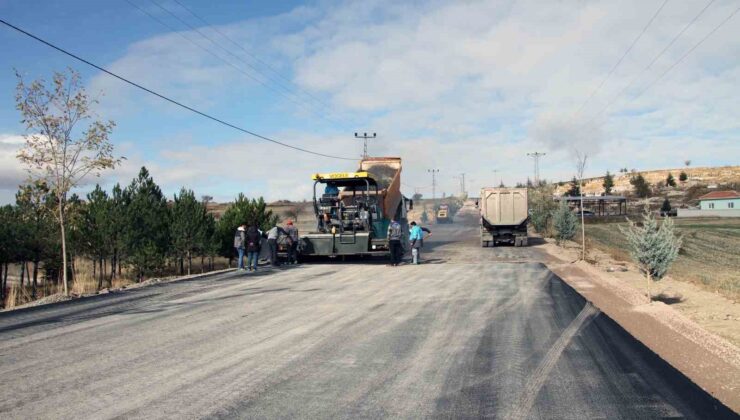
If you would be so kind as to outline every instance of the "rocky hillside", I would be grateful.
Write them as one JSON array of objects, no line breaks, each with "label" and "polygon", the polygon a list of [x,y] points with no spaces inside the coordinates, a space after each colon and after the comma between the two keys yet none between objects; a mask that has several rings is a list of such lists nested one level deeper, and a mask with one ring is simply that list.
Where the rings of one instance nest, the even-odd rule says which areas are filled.
[{"label": "rocky hillside", "polygon": [[[702,186],[711,187],[715,186],[720,189],[727,185],[740,183],[740,166],[725,166],[721,167],[695,167],[642,171],[614,174],[613,194],[629,194],[632,190],[632,186],[629,181],[631,177],[639,173],[645,178],[648,183],[655,187],[664,184],[668,174],[672,174],[678,184],[676,190],[684,191],[694,187]],[[584,195],[600,195],[604,192],[603,177],[585,178]],[[560,195],[564,194],[570,187],[568,181],[560,183],[555,192]],[[684,182],[679,182],[679,175],[683,170],[688,176],[688,180]]]}]

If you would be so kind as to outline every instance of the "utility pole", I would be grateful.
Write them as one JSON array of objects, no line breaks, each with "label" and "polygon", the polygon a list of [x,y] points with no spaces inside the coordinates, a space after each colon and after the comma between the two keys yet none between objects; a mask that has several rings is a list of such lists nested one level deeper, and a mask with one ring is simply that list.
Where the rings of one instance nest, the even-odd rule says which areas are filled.
[{"label": "utility pole", "polygon": [[[495,179],[496,173],[500,172],[500,170],[496,169],[492,170],[492,171],[494,174],[494,181]],[[503,184],[502,178],[501,180],[500,178],[500,182],[499,186]]]},{"label": "utility pole", "polygon": [[539,185],[539,158],[547,154],[546,153],[540,152],[535,152],[531,153],[527,153],[527,157],[528,155],[534,159],[534,180],[535,186]]},{"label": "utility pole", "polygon": [[433,204],[435,199],[436,201],[436,175],[439,171],[439,169],[428,169],[428,172],[432,174],[432,179],[433,199]]},{"label": "utility pole", "polygon": [[460,193],[463,194],[465,193],[465,173],[461,173],[460,176],[461,177],[454,177],[454,178],[459,180],[460,182],[459,187],[460,185]]},{"label": "utility pole", "polygon": [[364,140],[363,157],[365,160],[368,156],[367,140],[370,139],[375,139],[376,137],[376,133],[372,133],[372,136],[370,136],[366,133],[364,133],[360,136],[356,131],[354,134],[355,138]]}]

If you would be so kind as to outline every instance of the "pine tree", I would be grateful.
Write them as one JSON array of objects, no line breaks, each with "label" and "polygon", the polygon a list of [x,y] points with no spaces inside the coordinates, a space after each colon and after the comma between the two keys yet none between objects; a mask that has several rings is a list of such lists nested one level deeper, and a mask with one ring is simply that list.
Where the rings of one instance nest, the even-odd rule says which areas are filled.
[{"label": "pine tree", "polygon": [[109,236],[111,232],[110,225],[110,220],[112,203],[107,193],[97,184],[95,188],[92,192],[87,194],[87,202],[82,212],[82,222],[80,226],[80,235],[83,239],[83,249],[93,263],[93,276],[98,278],[98,289],[102,288],[103,279],[105,278],[104,266],[104,262],[110,255],[112,251],[111,242]]},{"label": "pine tree", "polygon": [[4,304],[7,293],[7,284],[9,265],[18,261],[20,250],[22,245],[21,240],[26,234],[22,231],[20,214],[17,207],[10,205],[0,206],[0,306]]},{"label": "pine tree", "polygon": [[169,251],[170,238],[169,231],[170,215],[167,203],[159,187],[154,181],[146,168],[142,167],[139,174],[126,189],[124,196],[124,227],[123,236],[125,245],[126,261],[133,266],[138,281],[142,281],[145,275],[158,272],[164,267],[166,257]]},{"label": "pine tree", "polygon": [[646,205],[643,215],[642,226],[628,219],[629,226],[625,227],[620,226],[620,230],[627,238],[630,254],[646,277],[647,283],[646,291],[648,302],[653,301],[650,289],[651,282],[660,280],[664,277],[673,261],[677,258],[682,241],[674,232],[674,226],[672,218],[666,218],[660,226]]},{"label": "pine tree", "polygon": [[170,231],[173,251],[180,261],[180,274],[183,274],[183,259],[187,259],[187,274],[190,275],[192,271],[192,257],[198,248],[203,241],[206,218],[206,210],[204,205],[196,199],[193,191],[182,188],[179,195],[174,195],[174,203],[171,210],[172,216]]},{"label": "pine tree", "polygon": [[578,226],[578,220],[576,215],[571,210],[566,200],[563,198],[560,202],[559,206],[553,217],[553,224],[555,231],[556,242],[559,244],[563,241],[573,239],[576,234]]},{"label": "pine tree", "polygon": [[614,186],[614,182],[613,175],[608,171],[607,170],[603,183],[604,191],[605,195],[610,195]]},{"label": "pine tree", "polygon": [[673,187],[677,186],[676,185],[676,182],[674,177],[673,177],[672,173],[669,173],[667,177],[665,182],[666,186]]},{"label": "pine tree", "polygon": [[567,196],[573,196],[573,197],[581,195],[579,182],[577,178],[574,176],[570,183],[570,187],[569,189],[566,193]]},{"label": "pine tree", "polygon": [[661,208],[661,214],[664,215],[668,215],[672,208],[670,204],[669,199],[666,197],[663,202]]},{"label": "pine tree", "polygon": [[36,292],[39,268],[42,261],[47,262],[44,267],[52,268],[58,265],[54,260],[60,256],[60,250],[56,249],[54,212],[57,205],[57,200],[46,184],[40,180],[30,184],[21,186],[16,195],[16,201],[24,234],[20,248],[23,253],[20,261],[24,269],[26,261],[32,263],[32,278],[30,272],[26,272],[32,286],[32,297],[36,298]]},{"label": "pine tree", "polygon": [[630,179],[630,183],[634,188],[635,195],[641,198],[646,198],[650,196],[650,186],[642,175],[638,173],[638,174],[634,176]]}]

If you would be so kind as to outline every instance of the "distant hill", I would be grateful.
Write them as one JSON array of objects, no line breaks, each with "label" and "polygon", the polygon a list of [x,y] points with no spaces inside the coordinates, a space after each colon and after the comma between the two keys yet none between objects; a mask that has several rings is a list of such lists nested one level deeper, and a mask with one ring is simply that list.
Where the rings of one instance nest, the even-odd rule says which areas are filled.
[{"label": "distant hill", "polygon": [[[634,190],[629,181],[634,176],[640,173],[655,190],[659,186],[664,186],[668,173],[672,174],[676,181],[678,187],[667,189],[667,191],[686,191],[703,187],[723,189],[723,186],[734,186],[740,183],[740,166],[724,166],[720,167],[689,167],[641,171],[614,174],[614,187],[611,193],[628,195]],[[583,190],[585,195],[600,195],[604,193],[603,182],[603,176],[584,179],[585,185]],[[568,191],[570,187],[569,181],[562,181],[556,189],[556,194],[561,195]],[[686,172],[688,180],[684,182],[679,181],[680,172]]]}]

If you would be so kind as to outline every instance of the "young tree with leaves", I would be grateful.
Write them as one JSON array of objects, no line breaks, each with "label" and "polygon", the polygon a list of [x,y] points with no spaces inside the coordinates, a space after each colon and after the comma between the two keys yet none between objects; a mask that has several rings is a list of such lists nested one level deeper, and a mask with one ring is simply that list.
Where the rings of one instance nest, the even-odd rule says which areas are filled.
[{"label": "young tree with leaves", "polygon": [[628,219],[628,227],[619,226],[620,231],[626,236],[630,254],[646,277],[647,283],[646,292],[649,303],[653,300],[650,289],[652,281],[658,281],[664,277],[673,261],[677,258],[682,242],[681,238],[677,237],[674,232],[674,226],[672,218],[667,218],[659,225],[647,206],[644,211],[641,226]]},{"label": "young tree with leaves", "polygon": [[59,226],[62,251],[62,274],[64,286],[64,293],[68,295],[66,224],[65,213],[68,193],[89,175],[99,175],[102,170],[114,168],[121,160],[113,156],[113,147],[109,137],[115,125],[113,121],[92,121],[82,132],[77,128],[77,124],[93,119],[92,106],[98,102],[94,99],[90,99],[83,86],[79,73],[70,69],[67,73],[55,72],[50,87],[42,80],[36,80],[27,86],[20,74],[16,72],[18,81],[16,98],[17,108],[21,113],[27,131],[33,133],[25,136],[25,145],[18,154],[19,160],[26,165],[33,179],[45,182],[57,198],[56,218]]},{"label": "young tree with leaves", "polygon": [[614,179],[612,173],[611,175],[609,171],[607,171],[603,181],[602,187],[603,185],[605,195],[610,195],[612,192],[613,187],[614,189]]},{"label": "young tree with leaves", "polygon": [[558,208],[553,217],[553,226],[555,230],[555,238],[557,243],[560,244],[564,241],[571,240],[575,237],[578,223],[576,216],[570,208],[566,199],[563,197],[560,201]]},{"label": "young tree with leaves", "polygon": [[547,232],[550,222],[557,207],[557,203],[553,200],[554,186],[546,184],[529,190],[528,194],[529,202],[529,207],[531,210],[531,219],[534,230],[539,233],[543,233]]}]

